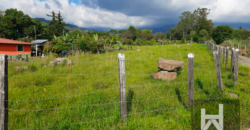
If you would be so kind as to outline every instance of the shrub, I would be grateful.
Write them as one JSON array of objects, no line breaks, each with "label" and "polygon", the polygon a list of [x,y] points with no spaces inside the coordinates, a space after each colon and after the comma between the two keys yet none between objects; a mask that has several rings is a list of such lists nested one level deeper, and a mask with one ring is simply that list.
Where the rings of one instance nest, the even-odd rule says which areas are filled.
[{"label": "shrub", "polygon": [[55,57],[58,57],[58,54],[57,53],[53,53],[51,54]]},{"label": "shrub", "polygon": [[133,44],[133,40],[131,39],[126,39],[123,41],[123,45],[132,45]]},{"label": "shrub", "polygon": [[185,43],[185,39],[183,37],[181,40],[181,43]]},{"label": "shrub", "polygon": [[206,39],[201,37],[199,38],[198,39],[199,42],[203,42],[207,40]]},{"label": "shrub", "polygon": [[213,40],[217,43],[215,44],[220,44],[227,39],[232,38],[233,34],[233,29],[229,26],[224,25],[220,25],[220,26],[215,27],[212,32],[212,36]]}]

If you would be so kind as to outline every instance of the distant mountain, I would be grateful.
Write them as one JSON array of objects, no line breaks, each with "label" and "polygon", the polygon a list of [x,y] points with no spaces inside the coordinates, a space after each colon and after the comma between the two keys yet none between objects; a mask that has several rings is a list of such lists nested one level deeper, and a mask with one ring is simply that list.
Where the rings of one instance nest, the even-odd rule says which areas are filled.
[{"label": "distant mountain", "polygon": [[[78,27],[77,25],[71,24],[69,24],[65,27],[72,28],[78,28],[82,30],[88,31],[92,30],[90,31],[95,31],[106,32],[112,29],[113,28],[97,27],[92,27],[88,28]],[[175,27],[175,24],[171,24],[173,25],[165,25],[161,27],[148,26],[142,27],[138,27],[141,29],[149,29],[153,30],[153,34],[157,33],[155,32],[160,32],[165,33],[168,31],[166,30],[170,28],[170,26]],[[250,29],[250,23],[223,23],[215,22],[214,25],[215,27],[219,25],[228,25],[233,28],[239,28],[240,26],[244,29]],[[34,18],[35,20],[37,19],[43,22],[47,23],[50,21],[43,18]],[[114,29],[117,30],[117,31],[122,29]]]},{"label": "distant mountain", "polygon": [[154,30],[152,31],[154,35],[156,33],[159,32],[166,33],[167,32],[167,28],[168,30],[171,26],[174,27],[176,26],[173,24],[171,25],[167,25],[160,27],[143,27],[139,29],[147,29]]}]

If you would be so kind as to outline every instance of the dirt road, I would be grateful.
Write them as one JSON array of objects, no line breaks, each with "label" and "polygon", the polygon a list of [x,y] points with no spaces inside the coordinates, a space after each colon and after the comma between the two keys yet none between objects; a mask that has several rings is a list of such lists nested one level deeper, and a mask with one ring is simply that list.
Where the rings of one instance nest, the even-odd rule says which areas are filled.
[{"label": "dirt road", "polygon": [[[247,66],[250,67],[250,58],[244,56],[240,56],[239,54],[239,63],[243,65],[243,66]],[[231,50],[229,53],[229,57],[231,57]]]}]

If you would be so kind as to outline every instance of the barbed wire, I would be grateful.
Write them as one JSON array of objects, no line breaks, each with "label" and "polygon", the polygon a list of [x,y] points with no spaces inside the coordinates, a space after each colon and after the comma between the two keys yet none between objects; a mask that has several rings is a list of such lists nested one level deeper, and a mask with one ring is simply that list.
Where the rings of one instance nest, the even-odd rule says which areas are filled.
[{"label": "barbed wire", "polygon": [[[34,102],[41,101],[54,100],[59,99],[70,98],[75,97],[88,95],[92,94],[106,91],[116,89],[118,89],[118,86],[117,88],[113,88],[101,90],[93,92],[83,94],[68,96],[59,97],[44,99],[28,100],[6,100],[4,101],[11,102]],[[158,86],[163,85],[176,84],[180,84],[189,83],[187,82],[166,82],[168,83],[163,83],[149,84],[139,85],[135,85],[125,86],[128,88],[142,87],[149,86]],[[199,80],[200,81],[205,81],[213,79],[216,79],[216,77],[214,78],[210,78]]]},{"label": "barbed wire", "polygon": [[[79,106],[69,107],[53,108],[40,109],[32,110],[20,110],[16,109],[4,108],[11,111],[24,111],[28,112],[28,111],[30,112],[31,111],[35,112],[33,111],[42,111],[53,110],[66,109],[79,108],[91,106],[101,106],[113,104],[119,104],[123,102],[110,102],[112,103],[96,104],[92,104]],[[178,95],[174,96],[164,97],[149,99],[140,100],[130,101],[122,101],[125,102],[141,102],[150,101],[162,99],[165,99],[177,97],[189,96],[191,94],[184,94],[182,95]],[[203,89],[199,91],[193,93],[193,94],[201,92],[207,90],[212,89],[212,86],[211,88],[205,89]]]},{"label": "barbed wire", "polygon": [[[134,115],[142,114],[145,113],[149,113],[159,111],[169,110],[173,109],[177,109],[186,108],[185,106],[182,106],[178,107],[174,107],[166,109],[157,109],[149,111],[145,111],[139,112],[134,113],[122,116],[117,116],[104,118],[90,121],[83,122],[77,123],[71,123],[64,126],[75,125],[84,124],[94,122],[105,120],[111,119],[124,117],[128,117]],[[42,129],[49,128],[47,127],[42,127],[38,128],[34,128],[37,129]],[[14,129],[17,130],[23,130],[23,128],[19,129]],[[33,128],[24,128],[27,129],[35,129]],[[56,127],[49,127],[50,128],[48,129],[54,128]]]},{"label": "barbed wire", "polygon": [[84,75],[95,75],[110,74],[119,74],[119,72],[105,72],[103,73],[96,73],[82,74],[37,74],[23,75],[4,75],[7,77],[21,77],[36,76],[62,76],[73,75],[77,76]]},{"label": "barbed wire", "polygon": [[[36,76],[62,76],[73,75],[77,76],[84,75],[95,75],[110,74],[119,74],[119,72],[104,72],[102,73],[96,73],[80,74],[36,74],[20,75],[4,75],[7,77],[21,77]],[[176,72],[178,72],[185,73],[183,72],[188,72],[188,71],[202,68],[206,67],[207,70],[207,67],[214,67],[214,65],[210,65],[210,66],[194,67],[193,69],[189,69],[184,71],[182,70]],[[151,74],[134,74],[126,73],[126,75],[153,75]]]},{"label": "barbed wire", "polygon": [[41,101],[54,100],[58,99],[69,98],[83,96],[97,93],[106,91],[115,89],[119,89],[117,88],[111,88],[109,89],[101,90],[93,92],[82,94],[69,96],[57,97],[53,98],[43,99],[29,100],[5,100],[5,102],[34,102]]},{"label": "barbed wire", "polygon": [[[150,113],[159,111],[174,110],[185,108],[192,107],[196,106],[196,104],[192,105],[178,106],[180,107],[175,106],[170,108],[164,109],[157,109],[146,111],[137,112],[121,116],[120,114],[120,116],[116,116],[104,118],[99,119],[95,120],[82,122],[78,123],[73,123],[67,124],[64,126],[77,125],[89,123],[100,121],[105,120],[111,119],[124,117],[128,117],[134,115],[142,114],[146,113]],[[53,127],[50,126],[49,128],[44,126],[43,127],[35,128],[36,129],[45,129],[45,128],[47,129],[56,128],[55,126]],[[214,96],[212,97],[211,97],[208,99],[206,100],[213,100],[219,96]],[[17,130],[23,130],[23,128],[19,129],[14,129]],[[35,129],[33,128],[24,128],[27,129]]]}]

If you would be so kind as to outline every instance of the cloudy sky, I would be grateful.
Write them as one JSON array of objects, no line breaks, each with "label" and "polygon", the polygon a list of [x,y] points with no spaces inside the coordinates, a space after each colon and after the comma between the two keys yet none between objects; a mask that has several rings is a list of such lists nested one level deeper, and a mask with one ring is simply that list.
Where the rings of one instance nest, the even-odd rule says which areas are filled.
[{"label": "cloudy sky", "polygon": [[23,11],[24,13],[29,15],[33,18],[44,18],[48,20],[51,19],[45,15],[53,11],[57,12],[60,11],[66,23],[74,24],[80,27],[84,27],[88,28],[93,27],[103,27],[119,29],[123,28],[127,28],[131,25],[136,27],[153,26],[175,25],[179,21],[179,17],[183,11],[188,11],[192,12],[199,7],[202,8],[208,8],[212,10],[208,17],[214,21],[212,22],[223,23],[250,23],[250,0],[181,0],[0,0],[0,10],[5,10],[11,8],[16,8]]}]

